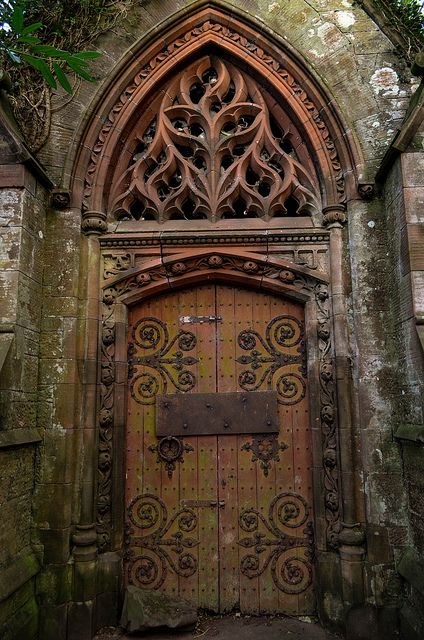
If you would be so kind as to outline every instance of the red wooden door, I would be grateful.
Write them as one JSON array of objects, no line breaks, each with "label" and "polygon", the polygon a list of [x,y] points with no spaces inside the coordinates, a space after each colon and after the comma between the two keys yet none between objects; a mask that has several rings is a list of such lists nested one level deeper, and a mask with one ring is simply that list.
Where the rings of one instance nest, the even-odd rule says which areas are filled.
[{"label": "red wooden door", "polygon": [[[146,588],[154,588],[189,600],[199,607],[217,611],[239,609],[246,613],[312,614],[314,610],[312,557],[313,553],[311,455],[303,315],[303,306],[272,295],[228,286],[207,285],[180,291],[148,301],[131,310],[129,324],[129,391],[128,398],[126,492],[126,552],[125,573],[127,582]],[[278,391],[278,433],[248,433],[201,435],[156,438],[156,394],[252,392],[259,393],[270,389]]]}]

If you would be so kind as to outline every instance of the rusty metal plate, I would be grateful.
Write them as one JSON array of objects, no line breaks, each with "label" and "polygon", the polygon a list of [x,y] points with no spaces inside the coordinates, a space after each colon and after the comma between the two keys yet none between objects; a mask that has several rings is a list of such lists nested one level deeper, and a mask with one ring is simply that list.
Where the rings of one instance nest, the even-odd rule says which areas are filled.
[{"label": "rusty metal plate", "polygon": [[264,391],[262,392],[210,393],[169,394],[158,394],[156,408],[156,433],[158,437],[169,436],[212,435],[258,433],[270,433],[279,431],[277,391]]}]

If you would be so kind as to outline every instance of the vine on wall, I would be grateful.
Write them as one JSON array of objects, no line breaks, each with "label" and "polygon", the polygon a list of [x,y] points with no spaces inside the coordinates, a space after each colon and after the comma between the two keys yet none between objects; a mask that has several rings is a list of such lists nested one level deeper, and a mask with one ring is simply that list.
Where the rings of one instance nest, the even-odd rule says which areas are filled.
[{"label": "vine on wall", "polygon": [[[89,43],[93,42],[100,34],[113,28],[116,23],[125,18],[129,10],[136,0],[68,0],[64,2],[60,0],[26,0],[22,2],[26,25],[40,23],[35,35],[40,37],[43,43],[64,51],[79,52]],[[45,143],[50,133],[51,99],[51,89],[38,70],[26,64],[15,64],[6,58],[2,63],[12,82],[10,100],[14,114],[21,127],[28,144],[33,151],[38,151]]]}]

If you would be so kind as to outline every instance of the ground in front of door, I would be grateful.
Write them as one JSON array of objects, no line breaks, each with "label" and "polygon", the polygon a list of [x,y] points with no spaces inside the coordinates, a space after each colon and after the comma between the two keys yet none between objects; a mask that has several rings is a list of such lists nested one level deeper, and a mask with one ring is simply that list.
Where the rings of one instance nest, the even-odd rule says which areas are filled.
[{"label": "ground in front of door", "polygon": [[220,616],[201,616],[195,629],[188,631],[176,631],[150,632],[138,635],[125,635],[118,629],[109,627],[99,632],[93,640],[121,640],[139,637],[155,640],[194,640],[198,639],[207,640],[211,639],[216,640],[341,640],[341,636],[330,632],[324,629],[317,623],[305,622],[282,616],[265,616],[261,617],[245,616],[237,614]]}]

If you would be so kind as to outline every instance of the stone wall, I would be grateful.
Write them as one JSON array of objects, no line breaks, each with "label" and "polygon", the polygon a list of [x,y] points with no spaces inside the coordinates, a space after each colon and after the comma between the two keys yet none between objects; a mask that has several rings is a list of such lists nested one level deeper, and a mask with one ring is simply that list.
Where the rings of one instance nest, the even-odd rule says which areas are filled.
[{"label": "stone wall", "polygon": [[[3,164],[0,168],[0,196],[2,204],[0,215],[0,297],[2,301],[0,315],[0,335],[3,357],[0,377],[0,636],[5,639],[34,638],[37,633],[38,620],[35,593],[35,580],[41,560],[41,549],[33,544],[32,527],[33,498],[36,479],[36,469],[40,467],[39,448],[40,437],[37,419],[40,333],[42,309],[41,288],[42,284],[45,223],[46,189],[23,164]],[[0,161],[8,158],[4,153]]]}]

